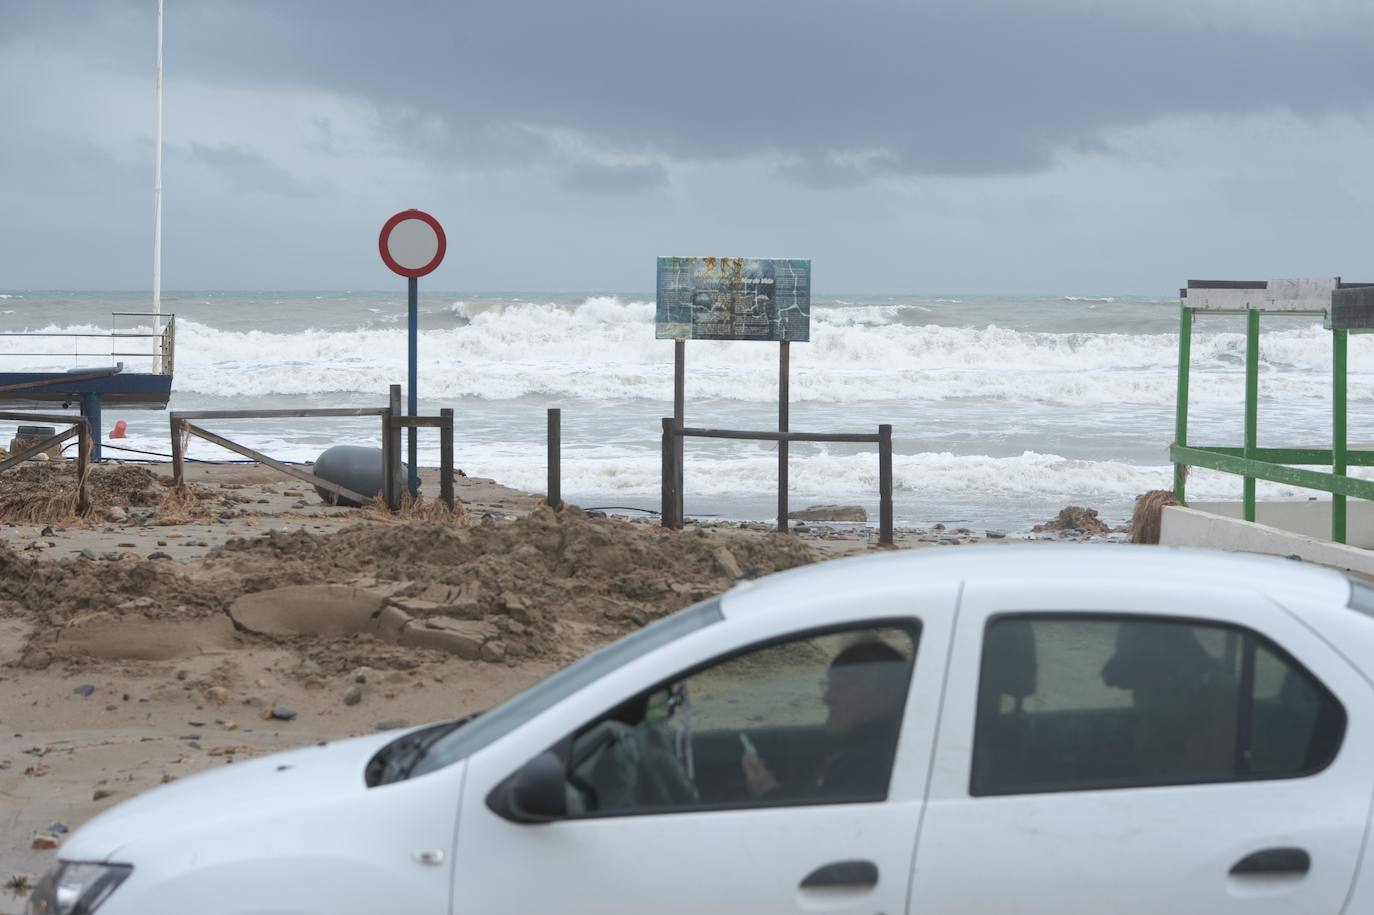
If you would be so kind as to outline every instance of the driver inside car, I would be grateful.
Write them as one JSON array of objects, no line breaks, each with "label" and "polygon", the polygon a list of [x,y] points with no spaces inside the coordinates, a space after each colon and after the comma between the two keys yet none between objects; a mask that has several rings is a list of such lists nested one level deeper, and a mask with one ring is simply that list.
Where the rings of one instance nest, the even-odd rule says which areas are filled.
[{"label": "driver inside car", "polygon": [[888,777],[905,698],[907,659],[896,649],[881,640],[870,638],[851,644],[839,652],[830,664],[822,689],[827,713],[824,728],[828,747],[810,767],[803,767],[801,776],[788,782],[783,780],[747,740],[740,763],[750,796],[762,799],[804,799],[823,800],[879,798],[886,794]]}]

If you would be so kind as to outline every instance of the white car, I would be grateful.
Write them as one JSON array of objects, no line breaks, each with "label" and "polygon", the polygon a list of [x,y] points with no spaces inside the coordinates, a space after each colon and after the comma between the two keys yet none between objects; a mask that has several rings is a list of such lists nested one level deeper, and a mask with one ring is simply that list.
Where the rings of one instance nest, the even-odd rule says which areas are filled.
[{"label": "white car", "polygon": [[94,819],[61,848],[61,863],[38,886],[28,912],[115,915],[299,915],[487,913],[1065,913],[1304,913],[1374,913],[1374,848],[1369,841],[1374,781],[1374,592],[1336,573],[1290,561],[1158,547],[1035,547],[902,552],[824,563],[749,582],[607,646],[476,719],[354,739],[237,764],[153,790]]}]

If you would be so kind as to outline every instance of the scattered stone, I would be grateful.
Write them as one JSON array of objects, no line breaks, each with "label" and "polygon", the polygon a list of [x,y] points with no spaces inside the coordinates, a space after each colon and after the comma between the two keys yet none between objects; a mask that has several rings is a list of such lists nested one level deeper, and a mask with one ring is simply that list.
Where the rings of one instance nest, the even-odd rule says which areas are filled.
[{"label": "scattered stone", "polygon": [[149,554],[147,558],[151,561],[171,560],[173,557],[168,553],[160,551],[156,551]]},{"label": "scattered stone", "polygon": [[94,561],[98,559],[98,557],[94,550],[87,548],[78,551],[78,556],[83,559]]},{"label": "scattered stone", "polygon": [[94,790],[92,800],[94,801],[98,801],[106,799],[112,796],[113,792],[102,788],[98,788]]},{"label": "scattered stone", "polygon": [[361,686],[355,685],[345,692],[343,699],[343,703],[347,706],[357,705],[361,701],[363,693]]},{"label": "scattered stone", "polygon": [[228,701],[229,693],[226,688],[217,686],[207,688],[204,692],[204,696],[206,700],[212,702],[217,706],[222,706]]},{"label": "scattered stone", "polygon": [[84,684],[74,689],[73,693],[84,698],[88,697],[93,694],[96,688],[94,685],[88,684]]},{"label": "scattered stone", "polygon": [[500,641],[490,641],[483,644],[480,651],[480,656],[482,660],[492,663],[500,663],[506,658],[506,647],[504,643]]},{"label": "scattered stone", "polygon": [[409,722],[403,719],[391,719],[376,723],[374,726],[374,731],[381,732],[409,727]]},{"label": "scattered stone", "polygon": [[282,706],[273,706],[270,711],[270,718],[275,720],[290,721],[297,717],[297,712],[289,708]]},{"label": "scattered stone", "polygon": [[48,833],[54,835],[63,835],[69,832],[69,827],[60,822],[53,822],[48,828]]},{"label": "scattered stone", "polygon": [[1005,539],[1007,535],[1007,531],[995,530],[985,530],[985,536],[989,539]]},{"label": "scattered stone", "polygon": [[45,526],[41,531],[39,536],[44,537],[50,537],[55,536],[55,532],[53,526]]}]

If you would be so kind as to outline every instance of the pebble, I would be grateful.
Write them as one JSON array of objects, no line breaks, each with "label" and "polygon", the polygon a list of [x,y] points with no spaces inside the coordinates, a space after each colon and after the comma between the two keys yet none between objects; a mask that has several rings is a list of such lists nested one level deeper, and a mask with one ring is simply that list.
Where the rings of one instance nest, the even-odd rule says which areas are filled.
[{"label": "pebble", "polygon": [[60,822],[53,822],[48,828],[48,833],[54,835],[62,835],[68,833],[70,828]]},{"label": "pebble", "polygon": [[84,698],[90,696],[95,691],[96,687],[94,685],[84,684],[74,689],[73,693]]},{"label": "pebble", "polygon": [[382,732],[392,730],[405,728],[409,726],[409,722],[402,719],[390,719],[377,723],[374,727],[375,731]]},{"label": "pebble", "polygon": [[99,801],[108,798],[112,796],[112,792],[105,789],[98,788],[93,791],[93,801]]},{"label": "pebble", "polygon": [[173,557],[168,553],[160,551],[156,551],[149,554],[147,558],[150,560],[171,560]]},{"label": "pebble", "polygon": [[278,720],[289,721],[295,718],[298,714],[295,710],[282,706],[274,706],[270,712],[270,718]]},{"label": "pebble", "polygon": [[362,690],[361,686],[355,685],[346,692],[343,697],[343,703],[347,706],[352,706],[358,704],[362,698]]}]

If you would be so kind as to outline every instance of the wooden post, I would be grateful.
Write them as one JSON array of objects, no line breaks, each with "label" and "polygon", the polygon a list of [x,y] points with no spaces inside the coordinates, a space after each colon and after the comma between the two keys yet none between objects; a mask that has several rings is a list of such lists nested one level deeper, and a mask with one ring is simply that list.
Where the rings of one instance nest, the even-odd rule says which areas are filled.
[{"label": "wooden post", "polygon": [[183,445],[184,437],[183,424],[177,413],[171,413],[170,418],[170,428],[174,486],[181,487],[184,482],[184,468]]},{"label": "wooden post", "polygon": [[892,426],[888,424],[879,424],[879,470],[880,506],[879,545],[893,545],[893,513],[892,436]]},{"label": "wooden post", "polygon": [[548,408],[547,413],[547,490],[546,501],[551,508],[558,510],[562,505],[561,494],[561,408]]},{"label": "wooden post", "polygon": [[402,416],[401,401],[401,385],[391,385],[389,389],[389,408],[391,416],[387,433],[388,448],[391,464],[386,470],[386,478],[392,489],[392,500],[388,507],[393,511],[399,510],[401,503],[401,488],[395,485],[396,477],[399,473],[401,462],[401,428],[397,420]]},{"label": "wooden post", "polygon": [[[1348,452],[1347,426],[1348,406],[1348,329],[1333,330],[1333,390],[1332,407],[1333,413],[1332,474],[1343,476],[1347,474]],[[1347,543],[1347,497],[1342,494],[1332,494],[1332,540],[1337,543]]]},{"label": "wooden post", "polygon": [[[778,446],[778,510],[777,529],[782,532],[788,531],[788,441],[779,439]],[[789,341],[780,341],[779,381],[779,402],[778,431],[785,434],[788,430],[789,418],[788,414],[789,402]]]},{"label": "wooden post", "polygon": [[678,446],[677,421],[669,416],[662,419],[662,474],[661,497],[661,523],[664,528],[675,529],[679,526],[676,511],[679,495],[677,491],[677,466],[675,460]]},{"label": "wooden post", "polygon": [[674,516],[677,520],[676,526],[680,526],[681,520],[684,516],[684,506],[683,502],[685,486],[682,474],[685,462],[684,457],[684,437],[680,434],[685,422],[685,339],[676,339],[674,353],[674,418],[678,434],[676,438],[674,461],[677,475],[674,484],[675,499]]},{"label": "wooden post", "polygon": [[[1193,320],[1193,311],[1185,305],[1181,307],[1177,380],[1175,445],[1186,446],[1187,439],[1189,396],[1190,354]],[[1174,464],[1174,497],[1181,504],[1186,504],[1186,485],[1187,469],[1186,465]]]},{"label": "wooden post", "polygon": [[83,515],[90,509],[89,490],[87,477],[90,443],[90,427],[84,418],[79,421],[78,428],[77,483],[77,513]]},{"label": "wooden post", "polygon": [[392,416],[390,406],[382,411],[381,420],[382,482],[381,498],[389,510],[393,509],[394,499],[394,487],[392,475],[393,461],[390,432]]},{"label": "wooden post", "polygon": [[453,413],[452,408],[442,408],[439,413],[443,422],[440,431],[441,440],[440,445],[441,454],[440,463],[440,498],[451,511],[455,506],[454,440]]}]

